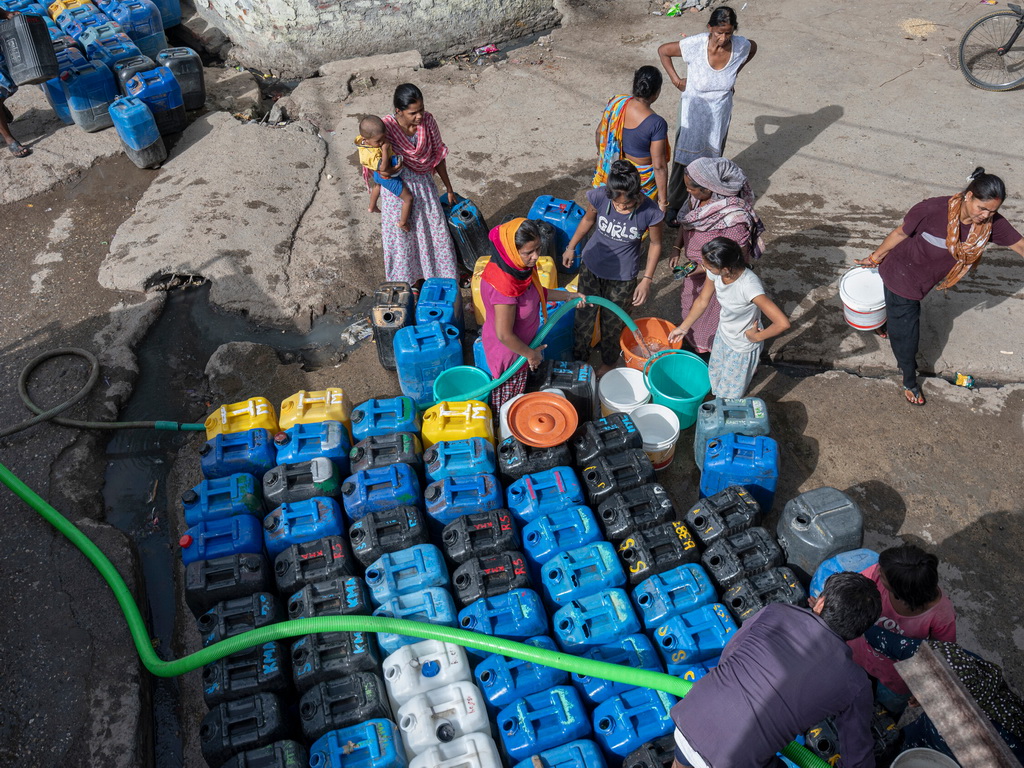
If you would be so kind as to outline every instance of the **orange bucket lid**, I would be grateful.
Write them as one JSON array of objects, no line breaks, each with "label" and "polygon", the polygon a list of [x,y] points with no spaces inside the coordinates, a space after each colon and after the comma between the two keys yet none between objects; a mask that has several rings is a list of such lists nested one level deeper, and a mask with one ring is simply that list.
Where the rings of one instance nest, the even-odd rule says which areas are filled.
[{"label": "orange bucket lid", "polygon": [[564,397],[544,392],[532,392],[519,398],[510,406],[507,416],[507,422],[512,433],[521,442],[531,447],[542,448],[554,447],[568,441],[577,428],[579,420],[575,409]]}]

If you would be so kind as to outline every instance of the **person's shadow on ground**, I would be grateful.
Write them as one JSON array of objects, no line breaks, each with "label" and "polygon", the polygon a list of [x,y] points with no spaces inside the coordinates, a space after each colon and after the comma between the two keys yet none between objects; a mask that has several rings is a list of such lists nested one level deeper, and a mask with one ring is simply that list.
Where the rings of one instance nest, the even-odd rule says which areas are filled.
[{"label": "person's shadow on ground", "polygon": [[[844,108],[838,105],[828,105],[814,112],[789,116],[759,115],[754,120],[756,141],[731,158],[747,175],[757,197],[764,195],[770,186],[770,178],[787,161],[799,151],[813,142],[824,130],[844,116]],[[768,132],[768,126],[773,126],[774,130]]]}]

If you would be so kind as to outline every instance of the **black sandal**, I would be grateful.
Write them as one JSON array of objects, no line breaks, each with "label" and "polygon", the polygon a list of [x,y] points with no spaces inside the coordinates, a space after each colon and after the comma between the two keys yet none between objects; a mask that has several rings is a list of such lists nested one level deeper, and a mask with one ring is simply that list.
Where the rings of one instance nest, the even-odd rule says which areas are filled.
[{"label": "black sandal", "polygon": [[[919,386],[911,388],[903,387],[903,395],[906,402],[911,405],[917,407],[925,406],[926,401],[921,391]],[[913,396],[913,399],[907,396],[908,393]]]},{"label": "black sandal", "polygon": [[22,158],[26,157],[32,153],[32,149],[25,147],[15,140],[6,146],[13,156],[17,158]]}]

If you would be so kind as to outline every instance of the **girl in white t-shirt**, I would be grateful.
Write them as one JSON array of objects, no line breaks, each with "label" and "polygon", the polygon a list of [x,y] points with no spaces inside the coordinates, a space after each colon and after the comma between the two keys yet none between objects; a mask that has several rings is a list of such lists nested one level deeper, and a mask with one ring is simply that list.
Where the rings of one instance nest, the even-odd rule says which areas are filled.
[{"label": "girl in white t-shirt", "polygon": [[[742,248],[730,238],[718,237],[704,245],[701,252],[708,279],[683,322],[670,333],[669,341],[681,340],[707,308],[714,293],[721,306],[720,321],[710,355],[709,370],[712,392],[717,398],[742,398],[756,370],[764,340],[780,335],[790,328],[790,321],[783,311],[765,294],[761,281],[745,264]],[[760,322],[762,314],[772,323],[766,328],[762,328]]]}]

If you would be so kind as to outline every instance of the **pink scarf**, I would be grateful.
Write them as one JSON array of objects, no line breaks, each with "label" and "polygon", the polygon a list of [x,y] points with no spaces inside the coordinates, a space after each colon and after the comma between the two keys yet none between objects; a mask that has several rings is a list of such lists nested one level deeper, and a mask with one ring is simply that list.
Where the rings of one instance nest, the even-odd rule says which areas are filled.
[{"label": "pink scarf", "polygon": [[415,134],[416,142],[406,134],[393,115],[385,115],[383,119],[388,139],[392,144],[394,152],[402,157],[407,168],[416,173],[432,173],[438,164],[444,160],[449,150],[442,140],[435,120],[430,113],[424,112],[423,118]]}]

